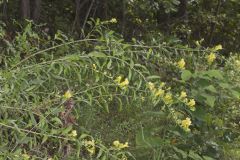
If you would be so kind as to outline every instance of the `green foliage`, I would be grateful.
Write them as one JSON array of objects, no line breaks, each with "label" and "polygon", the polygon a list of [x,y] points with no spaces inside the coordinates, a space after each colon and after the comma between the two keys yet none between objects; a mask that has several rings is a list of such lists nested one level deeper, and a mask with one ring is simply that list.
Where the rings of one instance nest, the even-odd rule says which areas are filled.
[{"label": "green foliage", "polygon": [[[2,40],[1,56],[2,56],[0,76],[0,130],[0,158],[5,159],[63,159],[135,159],[139,160],[152,159],[177,159],[207,160],[233,157],[237,157],[234,146],[239,146],[239,124],[237,124],[239,99],[240,92],[238,84],[239,78],[239,71],[234,65],[238,57],[232,56],[226,64],[220,67],[219,62],[225,60],[214,51],[218,58],[209,65],[207,57],[214,49],[210,48],[190,48],[177,42],[156,44],[154,40],[147,45],[136,40],[132,43],[127,43],[116,33],[110,30],[106,26],[111,25],[111,21],[103,21],[97,20],[88,22],[90,29],[84,33],[86,38],[78,40],[73,39],[59,31],[51,38],[40,31],[36,32],[37,29],[31,22],[11,40],[6,39]],[[179,68],[179,62],[182,58],[185,64]],[[6,35],[2,25],[1,34]],[[178,1],[172,1],[176,6]]]}]

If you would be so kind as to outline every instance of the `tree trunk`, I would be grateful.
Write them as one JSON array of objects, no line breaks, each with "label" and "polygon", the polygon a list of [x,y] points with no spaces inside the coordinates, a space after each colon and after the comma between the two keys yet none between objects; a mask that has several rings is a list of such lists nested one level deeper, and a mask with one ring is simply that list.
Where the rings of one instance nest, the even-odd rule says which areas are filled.
[{"label": "tree trunk", "polygon": [[82,0],[75,0],[75,7],[76,5],[75,12],[75,16],[73,25],[72,30],[73,31],[76,29],[80,28],[80,16],[79,18],[80,14],[80,10],[81,8],[80,1]]},{"label": "tree trunk", "polygon": [[[216,27],[216,23],[214,23],[212,22],[211,24],[209,38],[209,45],[210,47],[213,41],[214,31]],[[214,16],[217,17],[219,13],[221,5],[221,0],[218,0],[218,1],[215,11]]]},{"label": "tree trunk", "polygon": [[21,15],[23,19],[30,19],[30,1],[28,0],[21,0]]},{"label": "tree trunk", "polygon": [[103,19],[101,20],[106,20],[107,19],[107,15],[108,3],[107,2],[109,1],[105,0],[99,0],[98,2],[100,7],[98,7],[98,13],[99,17],[97,17]]},{"label": "tree trunk", "polygon": [[[82,28],[82,31],[86,30],[85,29],[85,28],[87,21],[89,18],[90,13],[93,7],[93,5],[95,1],[96,0],[92,0],[90,5],[85,16]],[[82,38],[85,36],[83,31],[81,35],[81,39]]]},{"label": "tree trunk", "polygon": [[40,17],[40,12],[41,14],[40,10],[41,12],[41,1],[43,0],[34,0],[33,8],[32,19],[36,22],[38,22]]},{"label": "tree trunk", "polygon": [[126,1],[124,0],[122,0],[122,20],[121,33],[124,37],[125,33],[124,30],[125,32],[126,18]]},{"label": "tree trunk", "polygon": [[3,3],[3,20],[6,21],[8,20],[7,13],[7,0],[4,0]]},{"label": "tree trunk", "polygon": [[180,0],[180,3],[179,8],[177,14],[178,17],[185,17],[187,13],[187,0]]}]

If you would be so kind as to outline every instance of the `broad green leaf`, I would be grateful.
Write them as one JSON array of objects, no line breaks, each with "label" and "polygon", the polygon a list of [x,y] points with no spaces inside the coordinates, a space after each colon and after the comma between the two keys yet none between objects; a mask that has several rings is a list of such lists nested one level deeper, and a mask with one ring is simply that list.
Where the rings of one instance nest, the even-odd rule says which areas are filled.
[{"label": "broad green leaf", "polygon": [[161,136],[154,136],[154,134],[152,130],[150,129],[144,129],[144,130],[142,129],[141,131],[137,132],[136,137],[136,143],[137,147],[153,148],[156,147],[163,145],[164,141],[165,140],[159,137]]},{"label": "broad green leaf", "polygon": [[231,94],[236,98],[240,98],[240,92],[236,91],[237,90],[230,89]]},{"label": "broad green leaf", "polygon": [[225,89],[232,87],[227,83],[218,83],[220,87],[224,88]]},{"label": "broad green leaf", "polygon": [[210,70],[205,73],[210,77],[213,77],[219,79],[224,79],[222,74],[220,70]]},{"label": "broad green leaf", "polygon": [[206,87],[203,89],[210,91],[214,93],[218,93],[217,92],[216,88],[212,85],[210,85]]},{"label": "broad green leaf", "polygon": [[215,96],[214,96],[207,94],[202,94],[203,97],[205,97],[205,103],[211,107],[214,107],[215,101],[216,100]]},{"label": "broad green leaf", "polygon": [[188,70],[183,70],[181,76],[182,80],[185,81],[189,80],[192,76],[192,73]]}]

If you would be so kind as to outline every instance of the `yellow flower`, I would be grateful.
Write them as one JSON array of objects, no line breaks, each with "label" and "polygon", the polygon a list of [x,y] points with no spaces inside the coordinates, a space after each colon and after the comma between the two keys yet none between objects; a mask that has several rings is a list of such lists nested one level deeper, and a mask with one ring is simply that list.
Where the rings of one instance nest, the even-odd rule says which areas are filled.
[{"label": "yellow flower", "polygon": [[158,89],[155,94],[156,97],[164,95],[165,91],[162,89]]},{"label": "yellow flower", "polygon": [[72,137],[76,137],[77,135],[77,131],[75,130],[73,130],[70,135]]},{"label": "yellow flower", "polygon": [[187,103],[188,101],[187,97],[186,99],[185,97],[183,100],[184,103]]},{"label": "yellow flower", "polygon": [[240,61],[238,60],[236,60],[235,63],[236,66],[240,68]]},{"label": "yellow flower", "polygon": [[201,46],[199,42],[200,41],[195,41],[195,43],[197,46],[197,47]]},{"label": "yellow flower", "polygon": [[187,117],[186,119],[181,121],[181,124],[180,124],[183,129],[188,132],[189,131],[190,131],[189,127],[191,124],[192,123],[190,118]]},{"label": "yellow flower", "polygon": [[165,82],[161,82],[160,84],[160,88],[164,87],[166,84]]},{"label": "yellow flower", "polygon": [[178,68],[183,69],[185,69],[185,64],[186,64],[184,59],[181,59],[181,60],[177,62],[177,64]]},{"label": "yellow flower", "polygon": [[172,94],[171,93],[167,93],[163,98],[163,100],[165,104],[169,104],[173,103]]},{"label": "yellow flower", "polygon": [[119,84],[120,84],[120,81],[121,83],[122,77],[120,76],[118,76],[114,81]]},{"label": "yellow flower", "polygon": [[216,58],[215,52],[214,54],[213,52],[211,53],[207,56],[207,62],[210,64],[212,64]]},{"label": "yellow flower", "polygon": [[29,155],[25,153],[26,154],[22,154],[22,156],[24,159],[25,160],[31,159],[30,158],[30,156]]},{"label": "yellow flower", "polygon": [[72,94],[70,90],[66,91],[63,97],[66,99],[70,99],[72,96]]},{"label": "yellow flower", "polygon": [[194,99],[190,99],[190,101],[186,104],[189,106],[190,110],[195,111],[195,105],[196,103]]},{"label": "yellow flower", "polygon": [[127,78],[125,78],[125,80],[118,85],[122,88],[126,88],[129,84],[129,82]]},{"label": "yellow flower", "polygon": [[114,147],[115,146],[117,146],[121,143],[117,140],[113,142]]},{"label": "yellow flower", "polygon": [[91,155],[93,155],[95,152],[95,141],[93,140],[89,141],[84,141],[84,143],[83,143],[87,150],[90,154]]},{"label": "yellow flower", "polygon": [[204,41],[203,37],[200,41],[195,41],[195,44],[198,46],[196,47],[200,47],[203,41]]},{"label": "yellow flower", "polygon": [[122,78],[123,77],[119,76],[113,81],[115,82],[123,89],[127,89],[125,88],[129,85],[129,81],[126,77],[125,80],[122,82],[121,83]]},{"label": "yellow flower", "polygon": [[121,149],[129,147],[128,142],[122,143],[121,143],[117,140],[113,142],[113,145],[116,149],[121,150]]},{"label": "yellow flower", "polygon": [[221,44],[218,45],[213,48],[213,52],[214,51],[222,50],[223,49]]},{"label": "yellow flower", "polygon": [[96,64],[93,64],[92,66],[95,71],[97,67],[96,68]]},{"label": "yellow flower", "polygon": [[183,91],[182,91],[180,95],[180,98],[183,99],[187,97],[187,93]]},{"label": "yellow flower", "polygon": [[151,91],[155,90],[155,87],[154,83],[150,82],[148,82],[148,86]]},{"label": "yellow flower", "polygon": [[196,100],[192,99],[186,104],[191,107],[195,106],[195,101]]},{"label": "yellow flower", "polygon": [[113,23],[117,23],[117,19],[115,18],[113,18],[108,22]]},{"label": "yellow flower", "polygon": [[127,157],[122,157],[121,160],[127,160]]}]

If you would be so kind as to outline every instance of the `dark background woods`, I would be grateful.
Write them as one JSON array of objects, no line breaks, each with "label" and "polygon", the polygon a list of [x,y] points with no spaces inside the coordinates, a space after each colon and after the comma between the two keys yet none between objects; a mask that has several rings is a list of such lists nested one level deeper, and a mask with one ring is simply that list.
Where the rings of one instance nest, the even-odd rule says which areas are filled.
[{"label": "dark background woods", "polygon": [[240,2],[236,0],[211,0],[193,0],[189,1],[185,0],[114,0],[50,0],[3,0],[2,2],[0,15],[3,22],[7,23],[9,32],[15,32],[17,28],[13,21],[21,22],[25,19],[33,20],[36,24],[45,24],[45,29],[49,30],[50,34],[54,35],[57,30],[61,30],[79,38],[80,34],[88,29],[87,21],[91,18],[99,18],[102,20],[108,20],[112,18],[116,18],[118,22],[114,29],[124,36],[126,40],[130,40],[133,37],[140,39],[148,39],[154,38],[154,35],[159,36],[159,34],[163,35],[167,40],[172,37],[177,38],[185,43],[190,44],[197,40],[204,39],[203,45],[208,46],[212,46],[216,44],[221,44],[225,47],[225,52],[235,51],[239,49],[239,41]]}]

